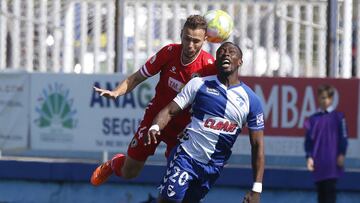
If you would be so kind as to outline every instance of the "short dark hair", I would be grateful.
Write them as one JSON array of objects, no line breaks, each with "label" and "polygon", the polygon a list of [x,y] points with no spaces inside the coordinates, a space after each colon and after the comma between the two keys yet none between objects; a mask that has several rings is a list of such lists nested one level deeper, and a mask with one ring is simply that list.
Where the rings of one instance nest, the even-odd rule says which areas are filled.
[{"label": "short dark hair", "polygon": [[226,44],[231,44],[231,45],[236,47],[239,53],[240,58],[242,59],[243,55],[241,48],[236,44],[232,42],[228,41],[225,42],[220,45],[222,46]]},{"label": "short dark hair", "polygon": [[334,95],[334,93],[335,91],[333,86],[327,84],[323,84],[321,85],[317,88],[317,92],[318,96],[325,92],[326,93],[328,97],[332,98]]},{"label": "short dark hair", "polygon": [[183,28],[198,29],[204,29],[206,32],[207,28],[207,23],[204,17],[200,15],[190,15],[186,20],[185,24],[184,24]]}]

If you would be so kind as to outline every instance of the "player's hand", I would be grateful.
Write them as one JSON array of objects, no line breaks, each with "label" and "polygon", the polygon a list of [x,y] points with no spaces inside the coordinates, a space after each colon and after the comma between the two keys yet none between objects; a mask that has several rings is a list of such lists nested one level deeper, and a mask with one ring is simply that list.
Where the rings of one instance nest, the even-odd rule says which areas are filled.
[{"label": "player's hand", "polygon": [[314,171],[314,162],[313,158],[309,157],[307,160],[307,169],[310,171]]},{"label": "player's hand", "polygon": [[155,145],[157,142],[157,137],[160,136],[160,131],[154,130],[149,130],[147,134],[146,135],[145,137],[144,135],[144,144],[145,146],[149,145],[153,142]]},{"label": "player's hand", "polygon": [[108,90],[99,88],[97,87],[93,87],[95,91],[99,93],[101,97],[102,96],[109,98],[113,98],[114,99],[119,96],[120,95],[118,95],[113,91]]},{"label": "player's hand", "polygon": [[252,191],[248,191],[243,200],[243,203],[260,203],[260,193],[254,192]]},{"label": "player's hand", "polygon": [[344,166],[344,164],[345,156],[341,154],[339,156],[338,154],[337,161],[337,166],[341,168],[345,167]]}]

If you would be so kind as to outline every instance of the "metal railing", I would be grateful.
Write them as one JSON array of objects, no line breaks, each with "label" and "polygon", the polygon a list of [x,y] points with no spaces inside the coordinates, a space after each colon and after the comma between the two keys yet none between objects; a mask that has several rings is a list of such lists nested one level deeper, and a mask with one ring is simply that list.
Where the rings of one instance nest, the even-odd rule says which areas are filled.
[{"label": "metal railing", "polygon": [[[9,68],[30,71],[92,73],[111,73],[118,70],[124,73],[130,73],[136,71],[145,61],[149,57],[167,43],[180,42],[180,34],[182,25],[189,14],[202,14],[211,9],[222,9],[228,12],[234,19],[234,31],[229,40],[239,44],[244,53],[244,64],[241,70],[241,75],[266,76],[326,77],[326,29],[327,1],[277,0],[250,1],[226,0],[211,1],[177,0],[104,0],[30,0],[26,1],[16,0],[2,0],[0,4],[0,70]],[[360,52],[355,52],[360,46],[356,41],[360,36],[358,23],[360,20],[358,3],[352,4],[352,0],[339,1],[338,34],[338,64],[336,72],[337,77],[347,78],[353,75],[360,76]],[[218,44],[207,43],[203,48],[214,54]],[[114,68],[115,52],[118,56],[118,67]],[[117,50],[115,50],[116,37],[118,42]]]}]

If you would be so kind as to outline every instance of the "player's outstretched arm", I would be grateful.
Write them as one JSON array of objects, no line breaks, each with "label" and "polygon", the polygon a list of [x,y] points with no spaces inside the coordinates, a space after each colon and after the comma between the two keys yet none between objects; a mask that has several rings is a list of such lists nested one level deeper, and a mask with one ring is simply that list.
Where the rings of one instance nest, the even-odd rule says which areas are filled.
[{"label": "player's outstretched arm", "polygon": [[262,182],[263,177],[265,160],[264,155],[264,151],[263,130],[255,131],[250,130],[249,134],[250,134],[251,151],[252,161],[253,176],[254,182]]},{"label": "player's outstretched arm", "polygon": [[133,90],[136,86],[142,82],[147,79],[147,78],[143,76],[140,72],[141,71],[138,71],[128,77],[124,80],[113,90],[109,90],[103,89],[96,87],[94,87],[95,91],[99,93],[102,97],[103,96],[111,98],[115,98],[114,99],[127,93]]},{"label": "player's outstretched arm", "polygon": [[262,130],[256,131],[252,131],[251,129],[249,133],[250,137],[251,151],[253,176],[254,184],[251,192],[248,192],[245,197],[243,201],[245,203],[259,203],[260,201],[260,194],[262,190],[262,184],[264,169],[265,160],[264,155],[264,149],[263,132]]},{"label": "player's outstretched arm", "polygon": [[144,136],[145,141],[144,142],[145,145],[148,145],[152,143],[157,143],[157,136],[161,135],[160,134],[160,131],[167,125],[170,120],[182,110],[178,104],[173,101],[170,103],[158,113],[153,122],[153,124],[150,128],[146,136]]}]

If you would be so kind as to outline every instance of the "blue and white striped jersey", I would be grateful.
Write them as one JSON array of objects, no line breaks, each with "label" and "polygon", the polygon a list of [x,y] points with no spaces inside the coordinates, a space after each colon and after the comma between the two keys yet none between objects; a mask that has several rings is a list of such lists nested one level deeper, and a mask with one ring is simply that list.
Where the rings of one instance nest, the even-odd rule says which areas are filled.
[{"label": "blue and white striped jersey", "polygon": [[193,158],[198,161],[204,163],[211,163],[222,165],[227,161],[231,154],[231,149],[237,137],[241,133],[241,128],[247,124],[250,130],[264,130],[264,118],[261,103],[258,97],[248,86],[243,83],[233,86],[227,87],[220,82],[216,76],[209,76],[202,78],[198,77],[190,80],[174,100],[183,110],[192,103],[192,115],[190,124],[186,128],[185,132],[186,139],[181,145],[184,150]]}]

